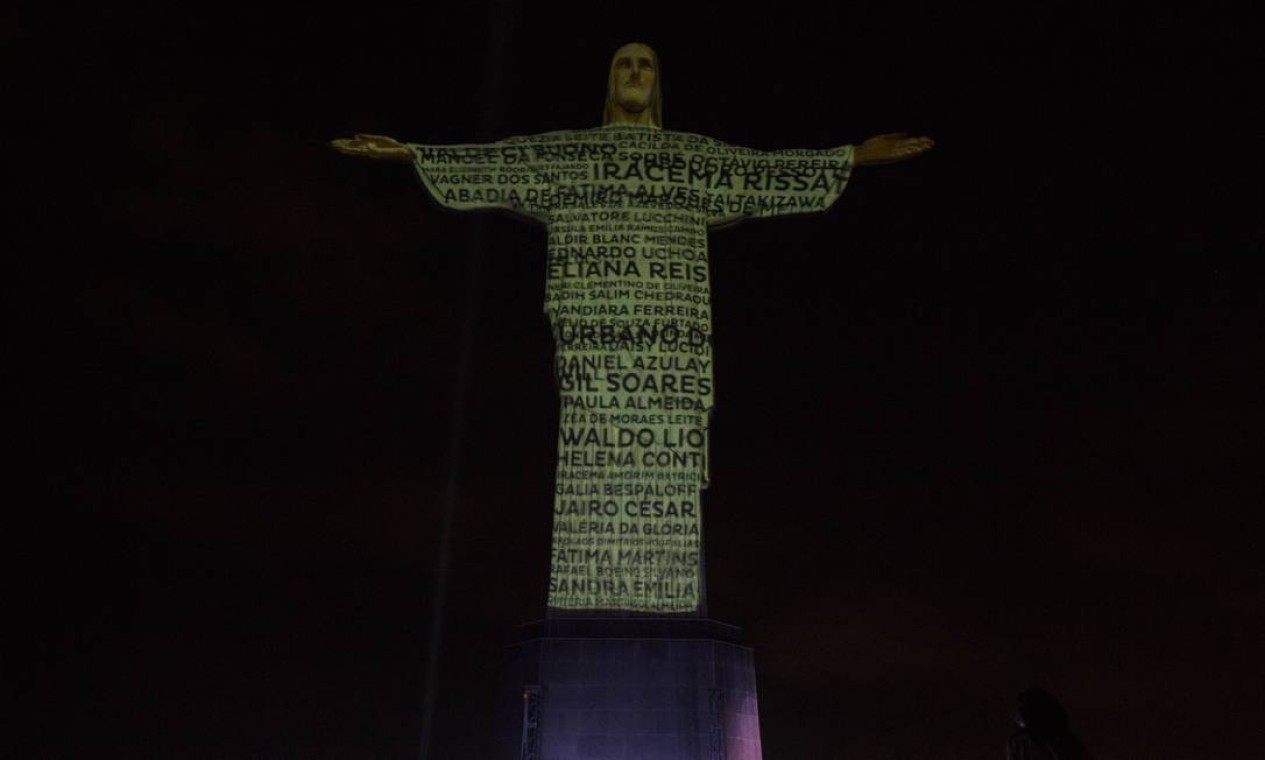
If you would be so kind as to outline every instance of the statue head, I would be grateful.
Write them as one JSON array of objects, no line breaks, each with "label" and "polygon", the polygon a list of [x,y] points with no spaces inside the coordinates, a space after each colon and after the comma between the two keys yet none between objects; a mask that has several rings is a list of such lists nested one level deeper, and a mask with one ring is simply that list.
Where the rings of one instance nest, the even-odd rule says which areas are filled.
[{"label": "statue head", "polygon": [[642,43],[629,43],[620,47],[612,57],[608,80],[608,87],[603,124],[635,124],[657,128],[662,128],[662,97],[660,85],[658,56],[651,47]]}]

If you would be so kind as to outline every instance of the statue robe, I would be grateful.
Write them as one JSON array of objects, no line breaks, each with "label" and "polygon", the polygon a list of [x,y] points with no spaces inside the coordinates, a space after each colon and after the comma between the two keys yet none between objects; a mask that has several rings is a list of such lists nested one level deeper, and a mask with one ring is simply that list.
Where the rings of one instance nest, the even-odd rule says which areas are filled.
[{"label": "statue robe", "polygon": [[729,145],[703,136],[638,127],[614,126],[513,138],[485,145],[411,146],[422,183],[439,203],[453,209],[501,209],[545,224],[549,238],[545,309],[556,346],[555,371],[561,402],[548,607],[551,614],[582,611],[703,614],[700,496],[708,481],[707,428],[714,397],[707,229],[748,218],[823,211],[840,196],[852,168],[852,148],[763,152]]}]

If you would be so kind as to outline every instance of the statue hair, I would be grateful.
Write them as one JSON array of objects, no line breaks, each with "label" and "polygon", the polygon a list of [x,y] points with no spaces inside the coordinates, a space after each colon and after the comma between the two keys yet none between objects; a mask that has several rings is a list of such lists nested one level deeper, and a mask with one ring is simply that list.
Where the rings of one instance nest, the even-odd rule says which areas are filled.
[{"label": "statue hair", "polygon": [[[662,94],[660,62],[657,52],[651,47],[643,43],[631,42],[620,45],[620,49],[629,44],[640,44],[645,46],[650,52],[655,72],[654,88],[649,106],[652,122],[655,127],[662,129]],[[616,58],[612,54],[608,75],[608,85],[603,117],[603,126],[610,124],[615,110],[615,66]]]}]

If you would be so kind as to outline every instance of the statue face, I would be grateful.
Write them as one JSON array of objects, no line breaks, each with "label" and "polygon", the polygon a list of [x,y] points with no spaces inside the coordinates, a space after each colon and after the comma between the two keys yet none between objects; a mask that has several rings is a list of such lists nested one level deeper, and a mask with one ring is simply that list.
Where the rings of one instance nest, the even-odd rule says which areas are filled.
[{"label": "statue face", "polygon": [[614,101],[625,110],[632,113],[640,113],[652,103],[656,85],[655,53],[647,46],[640,43],[630,43],[617,50],[612,61],[612,81]]}]

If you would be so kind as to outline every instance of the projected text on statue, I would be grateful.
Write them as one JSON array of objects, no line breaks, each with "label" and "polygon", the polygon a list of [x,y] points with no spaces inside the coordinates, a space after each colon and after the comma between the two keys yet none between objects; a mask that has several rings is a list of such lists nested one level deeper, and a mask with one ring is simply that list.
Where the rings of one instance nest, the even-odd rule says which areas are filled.
[{"label": "projected text on statue", "polygon": [[854,165],[892,163],[925,153],[933,144],[929,138],[890,134],[870,138],[856,148],[760,152],[692,134],[662,131],[662,98],[655,52],[642,43],[622,45],[611,60],[603,127],[514,138],[491,144],[439,146],[407,144],[376,134],[332,141],[335,148],[350,155],[412,162],[431,196],[450,209],[502,209],[545,224],[548,236],[545,309],[555,342],[555,374],[561,400],[548,607],[553,611],[623,611],[697,614],[702,606],[701,495],[708,482],[708,420],[715,400],[707,230],[745,219],[825,210],[839,197]]},{"label": "projected text on statue", "polygon": [[699,609],[701,589],[701,494],[708,476],[708,418],[714,394],[707,229],[747,218],[825,210],[841,193],[851,168],[851,148],[762,152],[728,145],[706,137],[642,127],[613,126],[590,130],[557,132],[482,145],[440,146],[410,145],[423,183],[440,203],[455,209],[495,208],[514,212],[547,225],[548,253],[545,307],[556,346],[555,373],[561,399],[549,606],[561,610],[622,610],[684,614]]}]

